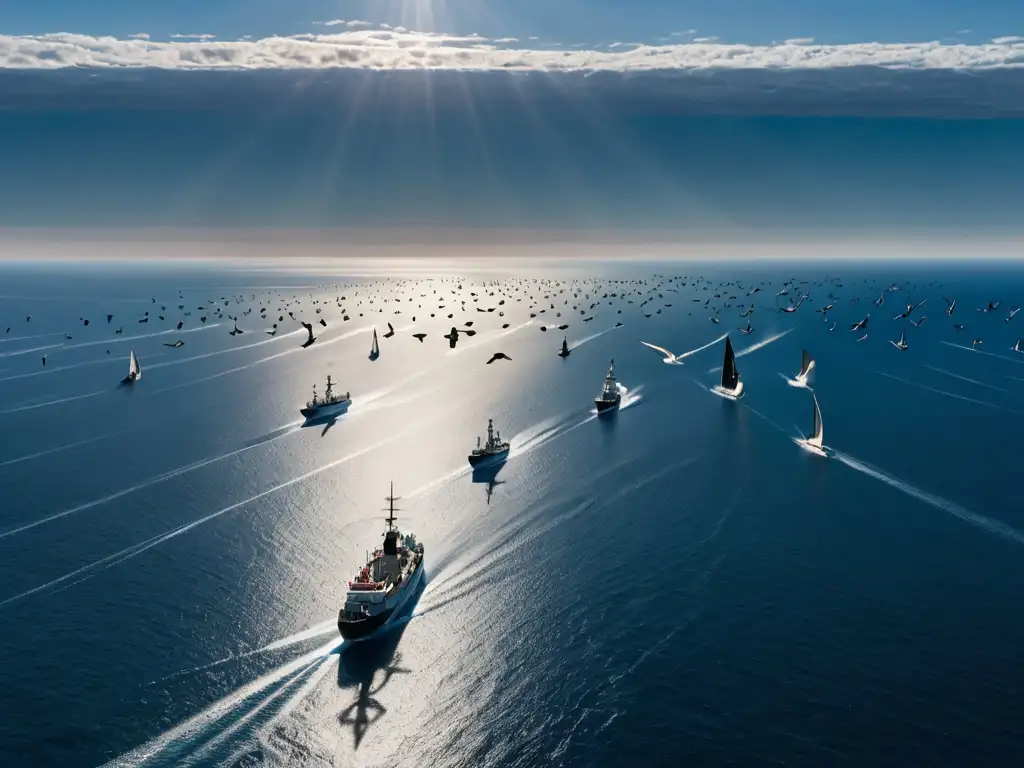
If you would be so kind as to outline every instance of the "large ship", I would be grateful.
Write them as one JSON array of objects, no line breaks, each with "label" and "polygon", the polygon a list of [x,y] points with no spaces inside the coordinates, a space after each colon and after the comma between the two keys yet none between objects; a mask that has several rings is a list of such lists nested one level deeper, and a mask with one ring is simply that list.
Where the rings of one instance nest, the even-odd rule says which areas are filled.
[{"label": "large ship", "polygon": [[621,400],[621,393],[614,375],[614,359],[612,359],[606,376],[601,394],[595,398],[595,404],[598,414],[615,410],[619,407]]},{"label": "large ship", "polygon": [[396,616],[414,592],[423,572],[424,546],[411,534],[402,535],[395,523],[395,500],[392,482],[391,493],[386,499],[388,505],[387,529],[384,534],[383,546],[372,553],[367,563],[349,584],[345,603],[338,616],[338,627],[342,638],[351,641],[362,640]]},{"label": "large ship", "polygon": [[481,438],[477,438],[477,447],[468,455],[468,461],[473,468],[487,463],[503,461],[508,455],[510,448],[510,443],[501,441],[500,432],[496,433],[493,428],[493,421],[489,418],[487,429],[487,442],[481,446]]},{"label": "large ship", "polygon": [[351,404],[350,392],[346,392],[342,395],[335,393],[333,389],[333,383],[330,375],[327,375],[326,392],[322,398],[318,397],[315,385],[314,385],[312,398],[300,412],[307,420],[332,417],[344,412]]}]

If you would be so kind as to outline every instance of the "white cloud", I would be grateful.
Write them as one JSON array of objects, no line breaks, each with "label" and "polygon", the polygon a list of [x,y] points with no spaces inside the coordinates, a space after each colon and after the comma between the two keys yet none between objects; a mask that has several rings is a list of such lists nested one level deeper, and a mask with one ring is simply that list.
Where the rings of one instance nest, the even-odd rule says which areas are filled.
[{"label": "white cloud", "polygon": [[518,38],[512,37],[504,37],[500,38],[497,38],[492,41],[496,44],[511,44],[520,42]]},{"label": "white cloud", "polygon": [[804,37],[802,38],[793,38],[785,40],[784,43],[787,45],[806,45],[813,44],[816,38],[810,37]]},{"label": "white cloud", "polygon": [[1024,67],[1024,40],[1011,36],[980,44],[950,44],[938,42],[902,43],[871,42],[841,45],[804,45],[798,39],[771,45],[722,44],[705,37],[702,42],[561,50],[548,47],[506,45],[504,37],[493,40],[477,35],[450,35],[394,29],[358,29],[349,21],[341,32],[218,42],[210,36],[176,36],[170,41],[154,41],[142,38],[123,39],[61,33],[33,36],[0,36],[0,68],[34,69],[143,67],[166,69],[420,69],[554,71],[629,71],[737,69],[789,70],[870,67],[897,69],[980,69]]},{"label": "white cloud", "polygon": [[314,26],[323,26],[327,27],[340,26],[346,25],[348,23],[346,20],[338,19],[322,21],[316,21],[312,22]]},{"label": "white cloud", "polygon": [[1003,37],[997,37],[992,39],[992,43],[997,45],[1012,44],[1024,43],[1024,37],[1018,36],[1005,36]]},{"label": "white cloud", "polygon": [[205,42],[206,41],[214,40],[216,36],[211,34],[171,34],[169,38],[177,40],[196,40]]},{"label": "white cloud", "polygon": [[136,33],[128,36],[132,39],[147,40],[151,39],[149,33]]},{"label": "white cloud", "polygon": [[711,36],[707,37],[697,37],[693,39],[693,43],[710,43],[718,41],[719,38],[716,36]]}]

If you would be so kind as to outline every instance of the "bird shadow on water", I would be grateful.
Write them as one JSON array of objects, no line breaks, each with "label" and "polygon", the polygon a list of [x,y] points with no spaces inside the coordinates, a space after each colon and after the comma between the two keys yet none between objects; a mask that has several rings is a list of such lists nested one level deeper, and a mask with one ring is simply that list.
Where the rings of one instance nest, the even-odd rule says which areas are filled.
[{"label": "bird shadow on water", "polygon": [[505,461],[494,465],[478,467],[474,468],[472,472],[472,482],[479,484],[486,484],[486,496],[487,504],[490,505],[492,494],[497,486],[505,483],[505,481],[497,479],[497,475],[505,467]]},{"label": "bird shadow on water", "polygon": [[337,685],[340,689],[356,688],[356,700],[339,712],[337,719],[342,728],[351,727],[353,735],[353,749],[358,750],[369,729],[378,723],[387,713],[387,708],[376,698],[396,674],[413,674],[414,670],[401,666],[402,657],[398,646],[414,610],[425,588],[427,580],[425,574],[415,591],[402,609],[402,613],[392,624],[365,641],[354,643],[346,647],[339,660]]}]

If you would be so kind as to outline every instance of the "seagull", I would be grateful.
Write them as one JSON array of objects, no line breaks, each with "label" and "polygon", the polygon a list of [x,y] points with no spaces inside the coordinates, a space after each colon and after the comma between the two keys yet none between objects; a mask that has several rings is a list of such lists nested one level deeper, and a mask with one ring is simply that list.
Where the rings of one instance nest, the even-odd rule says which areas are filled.
[{"label": "seagull", "polygon": [[301,321],[300,320],[300,324],[307,330],[308,336],[307,341],[303,343],[302,348],[306,348],[315,342],[316,338],[313,334],[313,328],[312,324]]},{"label": "seagull", "polygon": [[453,326],[449,334],[444,334],[443,337],[449,340],[450,348],[455,350],[458,339],[459,334],[457,328]]},{"label": "seagull", "polygon": [[493,354],[486,364],[490,364],[498,360],[507,360],[511,361],[511,358],[501,352],[498,352]]},{"label": "seagull", "polygon": [[709,319],[712,323],[716,324],[720,324],[720,319],[716,316],[710,316]]},{"label": "seagull", "polygon": [[962,324],[954,324],[954,330],[958,332],[962,330],[965,326]]},{"label": "seagull", "polygon": [[978,345],[982,344],[983,342],[982,338],[979,338],[972,340],[972,349],[973,349]]},{"label": "seagull", "polygon": [[417,333],[412,335],[414,336],[412,337],[416,338],[422,343],[427,334],[425,333]]},{"label": "seagull", "polygon": [[956,305],[956,300],[952,298],[952,300],[944,298],[943,300],[947,303],[946,312],[948,316],[952,315],[955,309]]},{"label": "seagull", "polygon": [[860,329],[861,330],[866,330],[870,316],[870,312],[862,321],[856,322],[852,324],[849,330],[852,331]]},{"label": "seagull", "polygon": [[738,329],[740,333],[745,334],[743,335],[748,335],[752,334],[754,329],[751,326],[750,322],[748,321],[746,328],[742,328]]},{"label": "seagull", "polygon": [[391,323],[387,323],[389,331],[387,333],[383,334],[383,338],[391,338],[395,332],[393,327]]},{"label": "seagull", "polygon": [[664,355],[663,362],[667,364],[682,364],[681,361],[685,355],[676,355],[667,349],[644,341],[640,341],[641,344],[661,353]]},{"label": "seagull", "polygon": [[901,331],[901,335],[898,342],[890,341],[893,346],[902,351],[906,351],[909,347],[905,341],[905,331]]},{"label": "seagull", "polygon": [[1014,346],[1010,350],[1020,353],[1024,353],[1024,349],[1021,349],[1021,340],[1017,339]]},{"label": "seagull", "polygon": [[178,348],[184,346],[184,341],[178,340],[172,343],[164,343],[164,346],[174,348]]},{"label": "seagull", "polygon": [[927,318],[927,316],[923,316],[917,321],[910,319],[910,323],[916,328],[920,328],[920,327]]},{"label": "seagull", "polygon": [[866,333],[861,337],[856,340],[859,342],[865,341],[868,337],[868,334]]},{"label": "seagull", "polygon": [[804,301],[808,298],[808,294],[804,293],[800,298],[796,304],[791,306],[783,307],[780,310],[781,312],[790,313],[796,312],[800,307]]},{"label": "seagull", "polygon": [[827,318],[827,314],[830,310],[834,308],[834,302],[832,302],[814,311],[823,314]]},{"label": "seagull", "polygon": [[42,364],[45,368],[46,362],[46,355],[42,356]]},{"label": "seagull", "polygon": [[1000,302],[998,301],[993,302],[989,301],[986,307],[976,310],[983,313],[991,312],[998,308]]},{"label": "seagull", "polygon": [[1015,315],[1020,311],[1020,307],[1016,307],[1010,309],[1009,315],[1005,318],[1005,322],[1008,323],[1012,320]]}]

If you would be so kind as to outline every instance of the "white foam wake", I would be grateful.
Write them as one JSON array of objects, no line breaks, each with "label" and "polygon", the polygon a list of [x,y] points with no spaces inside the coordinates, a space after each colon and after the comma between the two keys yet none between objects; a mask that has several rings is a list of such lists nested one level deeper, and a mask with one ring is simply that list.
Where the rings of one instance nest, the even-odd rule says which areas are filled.
[{"label": "white foam wake", "polygon": [[569,351],[574,350],[586,343],[599,337],[622,326],[613,326],[580,339],[569,344],[568,345]]},{"label": "white foam wake", "polygon": [[876,479],[905,494],[915,498],[984,530],[1016,543],[1024,544],[1024,533],[1001,522],[973,512],[953,502],[918,488],[860,460],[838,451],[834,451],[835,458],[850,468]]}]

